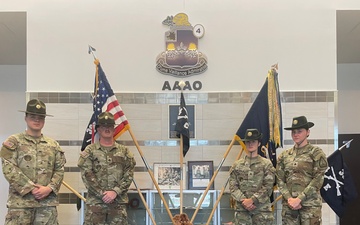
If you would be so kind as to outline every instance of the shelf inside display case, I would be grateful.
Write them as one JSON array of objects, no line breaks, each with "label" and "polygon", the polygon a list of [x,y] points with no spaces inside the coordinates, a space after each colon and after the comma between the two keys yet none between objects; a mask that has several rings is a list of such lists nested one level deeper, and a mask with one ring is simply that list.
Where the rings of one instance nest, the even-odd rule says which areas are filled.
[{"label": "shelf inside display case", "polygon": [[[155,220],[156,224],[168,225],[172,225],[170,217],[158,192],[156,191],[150,191],[150,200],[151,210]],[[210,190],[207,194],[202,203],[199,209],[193,222],[194,225],[206,224],[207,221],[212,211],[214,203],[216,200],[216,191]],[[186,214],[191,219],[203,195],[204,191],[200,190],[183,190],[183,208],[182,212]],[[180,214],[180,194],[179,190],[163,190],[162,192],[165,200],[171,212],[172,216],[175,216],[176,214]],[[217,217],[217,212],[216,210],[209,225],[215,225]]]}]

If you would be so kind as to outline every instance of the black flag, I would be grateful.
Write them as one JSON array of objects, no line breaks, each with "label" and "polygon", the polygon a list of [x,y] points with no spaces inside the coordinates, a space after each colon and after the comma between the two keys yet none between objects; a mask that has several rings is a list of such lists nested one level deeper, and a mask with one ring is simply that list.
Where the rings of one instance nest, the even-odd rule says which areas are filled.
[{"label": "black flag", "polygon": [[358,196],[355,185],[353,181],[352,177],[343,159],[342,152],[338,150],[333,153],[327,158],[329,167],[326,171],[323,185],[321,189],[321,194],[323,198],[327,203],[340,218],[345,214],[346,205],[353,200]]},{"label": "black flag", "polygon": [[181,133],[183,137],[183,156],[185,157],[186,154],[190,146],[189,139],[189,128],[188,115],[184,98],[183,93],[181,93],[180,105],[179,110],[178,116],[175,129],[178,133],[177,132],[177,137],[181,137],[180,136]]}]

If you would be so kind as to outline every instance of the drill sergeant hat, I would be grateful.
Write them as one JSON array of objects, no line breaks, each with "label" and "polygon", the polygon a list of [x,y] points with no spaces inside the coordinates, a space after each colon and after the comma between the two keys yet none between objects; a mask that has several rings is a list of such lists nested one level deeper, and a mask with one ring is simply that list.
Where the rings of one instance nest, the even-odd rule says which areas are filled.
[{"label": "drill sergeant hat", "polygon": [[50,116],[52,117],[54,115],[50,115],[46,114],[46,105],[41,100],[35,99],[31,99],[27,104],[26,111],[19,110],[20,112],[24,112],[28,114],[38,115],[43,116]]},{"label": "drill sergeant hat", "polygon": [[116,125],[115,122],[113,114],[112,114],[109,112],[103,112],[99,114],[98,119],[96,126],[97,129],[100,125],[114,125],[112,126]]},{"label": "drill sergeant hat", "polygon": [[286,130],[291,130],[303,128],[308,129],[314,126],[314,123],[312,122],[308,122],[306,117],[304,116],[300,116],[298,117],[294,117],[292,121],[292,125],[291,127],[283,128]]},{"label": "drill sergeant hat", "polygon": [[262,137],[262,133],[259,132],[258,129],[247,129],[245,133],[245,138],[241,140],[244,142],[249,141],[258,140],[260,141]]}]

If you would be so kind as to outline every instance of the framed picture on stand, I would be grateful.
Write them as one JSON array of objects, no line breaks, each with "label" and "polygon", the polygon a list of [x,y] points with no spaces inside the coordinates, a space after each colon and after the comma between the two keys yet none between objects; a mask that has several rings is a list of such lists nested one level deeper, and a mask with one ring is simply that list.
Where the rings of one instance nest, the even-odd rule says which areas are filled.
[{"label": "framed picture on stand", "polygon": [[[188,189],[191,190],[205,190],[208,186],[213,175],[213,161],[188,161]],[[214,189],[214,184],[213,182],[210,188],[211,190]]]},{"label": "framed picture on stand", "polygon": [[[180,163],[154,163],[154,177],[159,186],[160,189],[180,189],[180,182],[181,178],[180,167]],[[183,188],[186,189],[186,168],[184,163],[183,165],[183,173],[182,171],[183,177]]]}]

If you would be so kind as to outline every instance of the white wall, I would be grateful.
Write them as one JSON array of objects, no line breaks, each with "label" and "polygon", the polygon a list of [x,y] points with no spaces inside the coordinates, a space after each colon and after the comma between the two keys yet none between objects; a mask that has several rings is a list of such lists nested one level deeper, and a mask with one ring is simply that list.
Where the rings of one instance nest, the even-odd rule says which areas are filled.
[{"label": "white wall", "polygon": [[[293,2],[285,0],[271,1],[208,1],[203,0],[193,1],[164,0],[150,1],[139,0],[123,1],[96,1],[82,0],[40,1],[31,0],[21,4],[15,0],[3,0],[2,7],[11,10],[26,10],[28,14],[28,76],[27,91],[52,91],[57,92],[92,91],[94,71],[93,58],[87,54],[87,47],[89,43],[97,49],[96,55],[100,59],[115,92],[160,92],[165,79],[173,81],[180,79],[163,75],[155,71],[155,60],[158,54],[164,51],[164,34],[169,28],[161,23],[168,16],[182,12],[187,13],[191,24],[202,24],[205,28],[205,35],[199,42],[199,50],[207,56],[209,69],[203,74],[185,79],[190,81],[201,80],[204,92],[221,91],[257,91],[262,84],[267,71],[273,63],[279,63],[280,81],[283,90],[336,90],[336,76],[335,7],[333,2],[326,0]],[[48,81],[47,85],[43,85],[44,80]],[[302,82],[310,79],[313,82]]]},{"label": "white wall", "polygon": [[[186,79],[190,81],[201,80],[203,84],[203,92],[227,91],[258,91],[263,83],[266,72],[273,63],[279,63],[280,82],[282,91],[337,90],[336,73],[336,30],[335,23],[336,9],[360,9],[360,0],[319,0],[291,1],[281,0],[263,1],[259,0],[249,1],[211,1],[200,0],[194,1],[162,0],[151,1],[141,0],[108,1],[82,0],[75,1],[67,0],[30,0],[26,1],[14,0],[1,0],[0,11],[26,11],[28,28],[27,57],[27,87],[23,76],[18,80],[10,74],[25,74],[25,67],[0,67],[1,82],[0,87],[2,107],[0,111],[1,129],[1,141],[11,134],[24,130],[23,114],[15,112],[25,107],[24,91],[33,92],[91,92],[93,87],[94,67],[92,56],[87,54],[87,45],[91,44],[98,50],[96,54],[99,58],[115,92],[160,92],[165,80],[175,81],[180,79],[161,75],[155,69],[155,60],[157,55],[164,50],[164,34],[169,28],[160,23],[168,16],[183,12],[188,14],[190,23],[194,25],[198,23],[204,25],[206,32],[204,37],[199,42],[199,50],[207,56],[209,68],[204,74]],[[0,218],[4,218],[6,211],[5,206],[6,198],[0,198]],[[0,176],[0,192],[7,193],[7,182]],[[346,117],[357,119],[355,111]],[[338,101],[342,102],[340,94]]]}]

